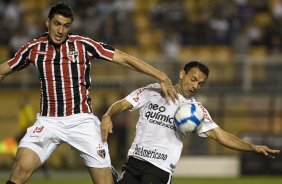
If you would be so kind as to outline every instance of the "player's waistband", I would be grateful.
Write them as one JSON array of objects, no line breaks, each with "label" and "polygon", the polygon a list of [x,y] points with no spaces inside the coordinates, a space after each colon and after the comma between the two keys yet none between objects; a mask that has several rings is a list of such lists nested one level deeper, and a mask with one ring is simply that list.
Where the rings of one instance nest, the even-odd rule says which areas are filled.
[{"label": "player's waistband", "polygon": [[82,113],[74,114],[67,116],[59,116],[61,117],[53,116],[41,116],[38,112],[37,114],[37,118],[44,119],[52,119],[56,120],[65,119],[63,120],[69,119],[80,118],[87,117],[91,117],[96,116],[92,113]]}]

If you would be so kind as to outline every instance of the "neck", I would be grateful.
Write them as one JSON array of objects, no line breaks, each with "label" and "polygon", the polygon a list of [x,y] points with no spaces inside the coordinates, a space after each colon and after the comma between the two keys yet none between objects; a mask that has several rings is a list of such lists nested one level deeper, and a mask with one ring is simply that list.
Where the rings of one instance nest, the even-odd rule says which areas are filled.
[{"label": "neck", "polygon": [[55,47],[55,48],[59,48],[61,44],[57,44],[53,42],[49,37],[48,39],[49,43]]}]

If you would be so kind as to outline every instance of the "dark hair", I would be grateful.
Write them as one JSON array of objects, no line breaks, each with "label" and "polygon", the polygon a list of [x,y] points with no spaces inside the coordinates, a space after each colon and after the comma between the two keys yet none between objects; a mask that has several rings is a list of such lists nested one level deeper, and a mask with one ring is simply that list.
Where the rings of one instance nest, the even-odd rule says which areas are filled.
[{"label": "dark hair", "polygon": [[51,19],[53,18],[55,14],[59,14],[65,17],[70,18],[71,18],[72,21],[73,19],[73,14],[72,10],[69,5],[63,2],[60,2],[52,6],[49,12],[48,18]]},{"label": "dark hair", "polygon": [[191,61],[186,64],[185,65],[183,68],[183,69],[185,72],[186,75],[192,68],[196,67],[207,76],[208,79],[209,72],[209,68],[204,64],[198,61]]}]

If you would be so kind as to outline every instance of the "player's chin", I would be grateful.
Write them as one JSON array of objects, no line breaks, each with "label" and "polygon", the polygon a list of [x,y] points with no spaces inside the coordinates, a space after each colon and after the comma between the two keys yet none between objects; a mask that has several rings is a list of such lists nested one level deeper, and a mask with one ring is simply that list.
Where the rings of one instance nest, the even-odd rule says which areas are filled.
[{"label": "player's chin", "polygon": [[58,38],[56,38],[56,37],[52,39],[52,42],[57,45],[58,45],[62,44],[65,40],[65,38],[64,37]]},{"label": "player's chin", "polygon": [[188,91],[183,95],[187,98],[189,98],[193,96],[195,94],[192,92]]},{"label": "player's chin", "polygon": [[54,40],[56,41],[53,41],[54,44],[59,45],[63,43],[63,41],[59,40],[61,41]]}]

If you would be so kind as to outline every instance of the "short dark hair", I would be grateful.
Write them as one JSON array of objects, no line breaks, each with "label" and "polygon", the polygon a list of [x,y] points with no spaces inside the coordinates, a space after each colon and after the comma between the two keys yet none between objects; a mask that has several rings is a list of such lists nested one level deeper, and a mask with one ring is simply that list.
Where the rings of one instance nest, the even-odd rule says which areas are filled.
[{"label": "short dark hair", "polygon": [[73,12],[69,5],[63,2],[59,2],[52,6],[49,12],[48,18],[51,19],[53,18],[55,14],[59,14],[65,17],[70,18],[71,18],[72,22],[73,20]]},{"label": "short dark hair", "polygon": [[198,61],[191,61],[186,64],[185,65],[183,68],[183,69],[185,72],[186,75],[192,68],[196,67],[207,76],[208,79],[209,72],[209,68],[204,64]]}]

